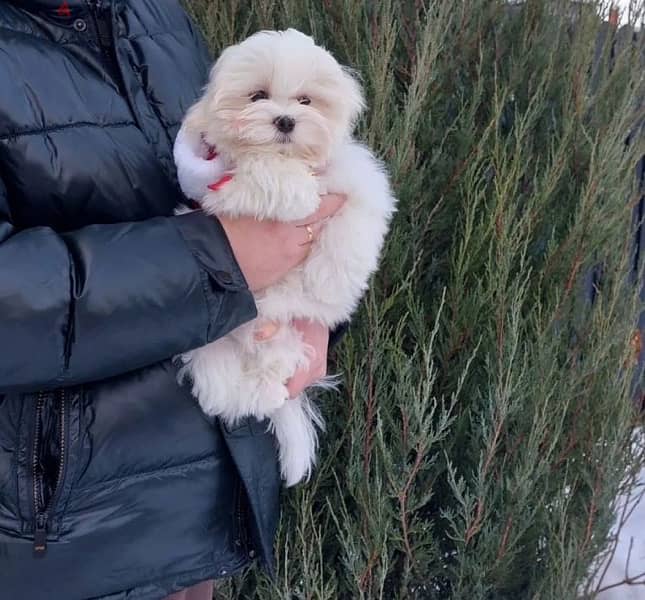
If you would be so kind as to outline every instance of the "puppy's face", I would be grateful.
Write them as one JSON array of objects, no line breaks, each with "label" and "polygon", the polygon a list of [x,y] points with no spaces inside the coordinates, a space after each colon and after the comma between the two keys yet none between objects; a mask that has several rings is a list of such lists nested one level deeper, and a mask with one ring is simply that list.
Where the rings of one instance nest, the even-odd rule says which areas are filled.
[{"label": "puppy's face", "polygon": [[363,98],[359,84],[327,51],[315,45],[312,39],[291,28],[283,32],[259,32],[241,43],[225,50],[213,68],[205,94],[199,102],[191,108],[186,119],[186,126],[204,134],[207,142],[234,157],[248,151],[278,153],[302,160],[312,165],[321,165],[326,162],[335,145],[350,135],[355,122],[363,107]]}]

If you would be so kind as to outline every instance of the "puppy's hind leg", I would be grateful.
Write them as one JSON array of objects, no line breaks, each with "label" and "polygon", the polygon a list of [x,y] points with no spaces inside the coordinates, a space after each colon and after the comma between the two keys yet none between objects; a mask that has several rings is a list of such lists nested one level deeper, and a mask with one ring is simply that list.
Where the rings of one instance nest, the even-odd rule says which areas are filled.
[{"label": "puppy's hind leg", "polygon": [[254,354],[253,360],[247,363],[247,376],[248,386],[251,390],[249,400],[254,408],[254,414],[259,417],[271,416],[288,401],[289,393],[286,383],[299,368],[307,368],[309,363],[306,345],[303,343],[301,334],[294,328],[286,324],[281,324],[276,334],[267,341],[256,343],[253,350]]},{"label": "puppy's hind leg", "polygon": [[180,382],[186,381],[190,383],[192,393],[197,399],[202,409],[207,415],[220,417],[232,426],[238,419],[249,413],[249,408],[243,401],[247,395],[243,393],[244,382],[239,351],[239,344],[234,340],[226,337],[184,354],[179,357],[183,365],[178,374]]},{"label": "puppy's hind leg", "polygon": [[255,371],[253,374],[245,374],[246,380],[246,384],[245,389],[248,396],[245,400],[251,408],[249,413],[255,416],[259,419],[262,419],[273,414],[283,406],[288,399],[289,393],[287,387],[282,381],[280,377],[270,372]]}]

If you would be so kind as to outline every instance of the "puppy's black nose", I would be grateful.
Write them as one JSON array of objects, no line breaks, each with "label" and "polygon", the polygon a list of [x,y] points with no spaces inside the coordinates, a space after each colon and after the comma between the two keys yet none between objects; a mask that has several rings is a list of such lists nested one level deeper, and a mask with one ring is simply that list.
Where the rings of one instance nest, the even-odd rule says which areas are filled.
[{"label": "puppy's black nose", "polygon": [[275,118],[273,123],[279,131],[286,134],[291,132],[295,127],[295,123],[296,123],[294,119],[288,116],[282,116]]}]

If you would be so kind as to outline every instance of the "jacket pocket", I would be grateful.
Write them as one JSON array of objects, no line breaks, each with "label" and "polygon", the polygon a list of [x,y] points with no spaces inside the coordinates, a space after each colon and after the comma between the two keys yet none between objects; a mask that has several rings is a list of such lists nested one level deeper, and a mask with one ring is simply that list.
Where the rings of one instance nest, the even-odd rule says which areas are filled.
[{"label": "jacket pocket", "polygon": [[34,552],[36,556],[43,556],[47,549],[47,541],[56,533],[52,525],[52,518],[62,491],[66,468],[68,452],[69,424],[69,400],[66,390],[62,389],[51,392],[40,392],[35,403],[31,469],[33,530]]}]

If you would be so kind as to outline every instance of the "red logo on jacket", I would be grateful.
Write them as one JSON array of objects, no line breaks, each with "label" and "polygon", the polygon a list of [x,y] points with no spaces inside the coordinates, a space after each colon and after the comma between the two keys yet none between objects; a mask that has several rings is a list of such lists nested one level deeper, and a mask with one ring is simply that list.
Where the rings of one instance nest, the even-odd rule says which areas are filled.
[{"label": "red logo on jacket", "polygon": [[61,17],[70,17],[71,15],[71,10],[67,1],[65,1],[58,7],[57,11],[57,14]]}]

